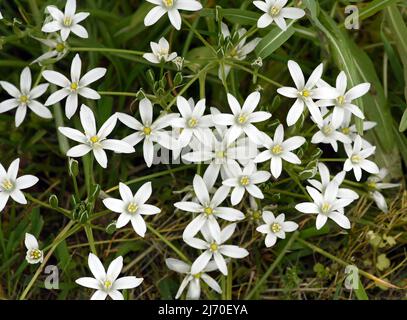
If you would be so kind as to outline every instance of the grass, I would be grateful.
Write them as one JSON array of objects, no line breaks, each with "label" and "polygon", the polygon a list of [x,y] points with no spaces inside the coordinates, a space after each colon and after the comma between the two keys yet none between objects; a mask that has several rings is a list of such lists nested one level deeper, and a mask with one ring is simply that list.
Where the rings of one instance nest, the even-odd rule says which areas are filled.
[{"label": "grass", "polygon": [[[175,111],[176,95],[206,98],[207,104],[227,111],[226,89],[241,100],[258,87],[262,92],[261,109],[273,112],[273,118],[259,127],[271,135],[280,119],[283,124],[290,102],[277,95],[276,88],[292,83],[285,64],[291,59],[298,61],[307,75],[322,61],[325,65],[324,79],[332,84],[340,70],[345,70],[352,84],[372,82],[372,92],[358,101],[368,119],[379,124],[365,137],[378,147],[374,161],[389,169],[392,180],[401,182],[401,188],[386,192],[390,212],[382,213],[368,196],[366,185],[348,180],[344,183],[362,195],[346,213],[352,223],[352,229],[347,232],[330,222],[320,230],[315,230],[315,218],[297,212],[293,205],[308,198],[305,190],[307,171],[319,159],[323,159],[334,173],[340,171],[345,157],[343,149],[337,154],[324,147],[321,155],[317,146],[309,143],[301,149],[302,166],[290,166],[282,177],[263,186],[266,198],[263,204],[272,206],[276,213],[284,212],[300,225],[300,230],[270,249],[265,248],[263,238],[254,230],[259,222],[250,215],[247,201],[239,207],[247,216],[239,225],[232,241],[249,250],[249,258],[231,261],[229,277],[215,276],[226,290],[220,296],[204,287],[202,297],[212,299],[406,299],[407,193],[405,189],[405,172],[407,161],[407,139],[402,130],[407,128],[407,30],[406,26],[407,6],[403,1],[379,0],[358,2],[360,30],[345,29],[345,6],[354,2],[342,0],[302,1],[307,16],[291,25],[285,34],[274,28],[260,30],[254,27],[260,13],[249,1],[203,0],[204,10],[183,16],[182,31],[176,32],[165,17],[152,27],[146,28],[142,21],[151,6],[145,1],[118,1],[84,0],[78,3],[80,10],[92,14],[83,24],[89,32],[89,39],[69,38],[70,50],[65,58],[45,67],[67,73],[74,55],[79,52],[85,69],[102,66],[108,69],[106,76],[93,87],[103,96],[98,102],[81,99],[95,111],[99,126],[115,111],[137,114],[137,101],[142,92],[165,110]],[[74,279],[90,275],[86,262],[89,251],[97,252],[105,265],[119,255],[125,256],[124,274],[141,276],[145,279],[141,286],[125,293],[128,299],[152,299],[173,298],[182,279],[165,267],[165,258],[172,257],[187,261],[195,260],[197,252],[182,241],[182,231],[191,219],[190,214],[174,211],[173,204],[185,194],[175,193],[191,184],[193,174],[203,168],[192,164],[144,166],[141,147],[132,155],[109,155],[109,169],[104,170],[87,159],[78,162],[78,175],[70,177],[65,152],[71,144],[55,129],[62,124],[79,127],[78,119],[66,120],[61,106],[53,106],[54,121],[48,121],[29,114],[21,127],[14,128],[14,112],[0,113],[0,162],[6,166],[18,156],[21,160],[21,173],[36,175],[41,180],[27,195],[30,204],[23,206],[10,202],[0,216],[0,299],[88,299],[91,291],[75,285]],[[41,44],[32,37],[43,37],[41,30],[44,8],[51,3],[63,9],[65,1],[18,0],[2,3],[0,9],[5,19],[0,22],[0,58],[1,80],[17,83],[22,68],[43,53]],[[163,209],[161,213],[147,218],[148,228],[145,238],[139,238],[129,226],[116,231],[111,224],[118,216],[105,209],[101,201],[106,195],[117,196],[118,181],[126,182],[134,191],[146,180],[154,183],[151,203]],[[214,17],[221,17],[232,28],[245,27],[250,35],[264,38],[255,51],[244,62],[222,57],[219,52],[218,24]],[[149,43],[162,36],[169,40],[172,49],[185,56],[185,66],[180,74],[173,63],[155,67],[142,58],[142,53],[150,51]],[[30,266],[25,261],[24,232],[36,234],[45,253],[43,265]],[[50,264],[57,265],[59,272],[59,290],[44,289],[44,267]],[[347,265],[356,265],[360,272],[359,290],[347,290],[344,285]],[[308,120],[289,129],[289,135],[310,134],[316,130]],[[228,63],[233,67],[230,76],[222,81],[217,77],[218,63]],[[40,76],[41,66],[30,65],[34,80],[43,81]],[[76,203],[91,205],[87,213],[79,212],[72,200],[73,195]],[[113,134],[123,138],[130,131],[119,125]],[[263,58],[263,67],[253,67],[252,62],[259,56]],[[6,92],[0,91],[1,101],[7,98]],[[175,85],[176,76],[182,80]],[[102,189],[95,190],[94,182]]]}]

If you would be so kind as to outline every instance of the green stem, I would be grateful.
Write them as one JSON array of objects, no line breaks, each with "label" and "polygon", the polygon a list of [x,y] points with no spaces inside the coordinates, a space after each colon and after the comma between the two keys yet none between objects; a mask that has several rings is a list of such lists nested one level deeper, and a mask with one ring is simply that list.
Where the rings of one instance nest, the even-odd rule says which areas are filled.
[{"label": "green stem", "polygon": [[96,52],[113,53],[128,54],[142,56],[145,52],[124,49],[108,48],[87,47],[72,47],[71,46],[70,51],[81,52]]},{"label": "green stem", "polygon": [[30,194],[26,193],[25,194],[26,198],[34,203],[38,204],[39,205],[48,209],[57,211],[63,214],[68,218],[70,219],[72,218],[71,215],[70,211],[64,209],[59,207],[55,208],[48,204],[33,197]]},{"label": "green stem", "polygon": [[116,96],[124,96],[137,97],[137,93],[127,92],[123,92],[105,91],[99,91],[97,92],[101,95]]},{"label": "green stem", "polygon": [[291,237],[288,241],[284,248],[282,250],[269,268],[262,277],[256,284],[252,290],[250,292],[245,298],[245,300],[249,300],[250,299],[256,294],[263,284],[268,278],[269,276],[273,271],[279,264],[293,243],[298,237],[299,233],[297,230]]}]

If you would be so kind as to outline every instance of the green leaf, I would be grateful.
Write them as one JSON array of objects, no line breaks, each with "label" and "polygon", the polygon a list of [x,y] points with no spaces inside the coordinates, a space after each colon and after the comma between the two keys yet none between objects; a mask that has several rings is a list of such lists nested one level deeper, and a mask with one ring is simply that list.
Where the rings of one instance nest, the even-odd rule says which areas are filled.
[{"label": "green leaf", "polygon": [[400,122],[399,130],[400,132],[404,132],[407,128],[407,109],[406,109],[403,114],[402,118]]},{"label": "green leaf", "polygon": [[294,30],[292,26],[295,21],[291,21],[286,31],[284,31],[276,27],[271,30],[260,42],[257,46],[255,51],[257,55],[263,59],[267,57],[280,47],[294,34]]},{"label": "green leaf", "polygon": [[356,296],[358,300],[369,300],[368,295],[367,295],[363,285],[359,278],[358,280],[358,284],[357,289],[354,290]]},{"label": "green leaf", "polygon": [[219,11],[224,18],[230,22],[239,24],[244,25],[256,25],[260,15],[259,13],[246,10],[238,9],[220,9]]}]

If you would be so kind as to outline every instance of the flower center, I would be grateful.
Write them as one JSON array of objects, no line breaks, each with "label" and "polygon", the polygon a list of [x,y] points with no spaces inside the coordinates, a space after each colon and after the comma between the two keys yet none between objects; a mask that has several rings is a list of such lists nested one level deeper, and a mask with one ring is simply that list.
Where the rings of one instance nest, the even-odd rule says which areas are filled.
[{"label": "flower center", "polygon": [[337,101],[339,105],[343,105],[345,102],[345,97],[343,96],[339,96],[337,99]]},{"label": "flower center", "polygon": [[31,251],[30,249],[29,255],[31,259],[36,260],[41,258],[42,254],[41,250],[37,249],[32,249]]},{"label": "flower center", "polygon": [[150,127],[145,127],[144,126],[143,131],[145,135],[150,135],[152,130],[151,129]]},{"label": "flower center", "polygon": [[332,134],[333,130],[333,127],[330,125],[324,125],[322,128],[322,132],[326,135],[328,135]]},{"label": "flower center", "polygon": [[95,136],[90,137],[90,139],[89,139],[92,144],[94,144],[98,142],[99,142],[99,137],[95,135]]},{"label": "flower center", "polygon": [[197,126],[198,122],[199,121],[195,118],[190,118],[188,121],[188,126],[191,128],[193,128]]},{"label": "flower center", "polygon": [[217,251],[218,250],[218,246],[214,241],[210,246],[210,250],[213,252]]},{"label": "flower center", "polygon": [[247,115],[243,114],[240,114],[237,118],[237,122],[240,124],[242,124],[246,123],[247,119]]},{"label": "flower center", "polygon": [[356,164],[360,163],[360,162],[362,159],[363,158],[359,155],[352,155],[351,160],[352,163]]},{"label": "flower center", "polygon": [[65,16],[63,22],[64,26],[69,27],[71,26],[73,21],[71,17],[69,17]]},{"label": "flower center", "polygon": [[208,216],[213,214],[213,209],[210,207],[205,207],[204,210],[205,214]]},{"label": "flower center", "polygon": [[321,207],[321,211],[325,214],[329,212],[331,208],[331,205],[328,203],[323,203]]},{"label": "flower center", "polygon": [[62,43],[58,43],[55,48],[56,51],[59,52],[63,52],[65,48],[65,45]]},{"label": "flower center", "polygon": [[8,179],[7,179],[3,180],[3,181],[1,185],[2,186],[4,190],[9,191],[10,191],[14,188],[14,184]]},{"label": "flower center", "polygon": [[252,215],[253,219],[255,220],[259,220],[261,217],[261,211],[257,210],[253,212]]},{"label": "flower center", "polygon": [[270,16],[274,16],[273,17],[278,15],[280,12],[281,10],[282,9],[276,6],[272,6],[269,11]]},{"label": "flower center", "polygon": [[169,8],[173,7],[174,3],[174,0],[163,0],[164,5],[168,8]]},{"label": "flower center", "polygon": [[134,203],[133,202],[129,204],[127,208],[127,211],[132,214],[136,212],[138,208],[138,206]]},{"label": "flower center", "polygon": [[302,96],[302,97],[306,98],[310,97],[311,94],[309,90],[305,89],[303,89],[303,90],[299,92],[300,96]]},{"label": "flower center", "polygon": [[196,273],[198,274],[194,274],[193,277],[197,279],[200,279],[202,274],[203,273]]},{"label": "flower center", "polygon": [[283,151],[283,149],[281,145],[277,144],[278,145],[274,145],[271,150],[271,151],[274,155],[278,155],[282,153]]},{"label": "flower center", "polygon": [[342,128],[341,130],[343,134],[348,135],[349,135],[350,131],[350,128],[348,127],[344,127],[346,128]]},{"label": "flower center", "polygon": [[242,176],[240,180],[240,184],[243,186],[245,186],[249,185],[250,181],[249,177],[247,176]]},{"label": "flower center", "polygon": [[19,99],[22,104],[26,104],[27,103],[29,99],[28,100],[28,96],[24,95],[21,95]]},{"label": "flower center", "polygon": [[367,185],[369,189],[375,190],[377,187],[376,182],[372,181],[368,181]]},{"label": "flower center", "polygon": [[71,90],[75,91],[76,90],[78,89],[78,83],[76,82],[72,82],[70,86]]},{"label": "flower center", "polygon": [[217,151],[216,153],[216,157],[219,158],[224,158],[225,156],[225,152],[223,151]]},{"label": "flower center", "polygon": [[112,282],[109,280],[105,280],[103,283],[103,284],[106,289],[110,289],[112,285]]},{"label": "flower center", "polygon": [[271,225],[271,230],[273,233],[277,233],[278,232],[282,229],[281,225],[275,222]]}]

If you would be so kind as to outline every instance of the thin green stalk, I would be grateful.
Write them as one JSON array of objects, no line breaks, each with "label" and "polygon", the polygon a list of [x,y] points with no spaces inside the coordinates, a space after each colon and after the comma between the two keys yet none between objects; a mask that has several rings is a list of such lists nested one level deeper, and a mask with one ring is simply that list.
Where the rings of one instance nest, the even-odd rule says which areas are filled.
[{"label": "thin green stalk", "polygon": [[128,54],[142,56],[145,52],[124,49],[108,48],[87,47],[72,47],[71,46],[70,51],[81,52],[96,52],[113,53]]},{"label": "thin green stalk", "polygon": [[297,230],[290,238],[287,243],[269,268],[262,277],[256,284],[254,287],[245,298],[245,300],[248,300],[252,298],[259,290],[263,284],[274,270],[280,263],[283,258],[288,250],[289,250],[294,241],[298,238],[299,233]]},{"label": "thin green stalk", "polygon": [[72,218],[71,215],[70,211],[64,209],[59,207],[55,208],[48,204],[33,197],[28,193],[25,193],[26,198],[34,203],[38,204],[39,205],[48,209],[57,211],[61,213],[70,219]]},{"label": "thin green stalk", "polygon": [[105,91],[99,91],[97,92],[101,95],[114,96],[124,96],[137,97],[137,93],[129,92],[123,92]]}]

